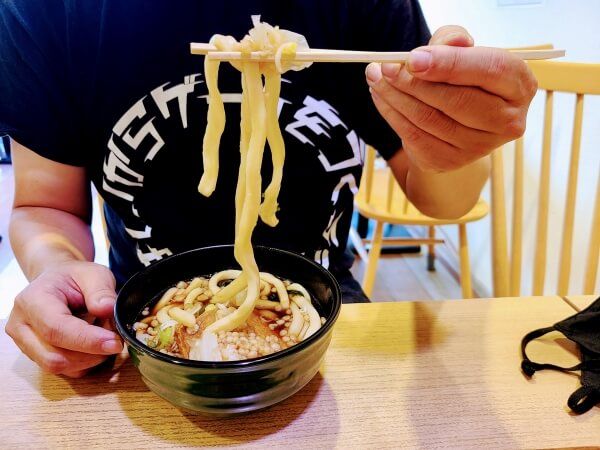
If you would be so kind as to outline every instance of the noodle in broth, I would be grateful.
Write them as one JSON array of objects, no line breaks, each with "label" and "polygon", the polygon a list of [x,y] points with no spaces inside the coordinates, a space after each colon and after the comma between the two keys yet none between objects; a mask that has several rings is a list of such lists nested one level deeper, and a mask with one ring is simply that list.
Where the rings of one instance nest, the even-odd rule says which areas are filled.
[{"label": "noodle in broth", "polygon": [[[277,226],[277,201],[282,181],[285,147],[278,121],[278,106],[281,84],[281,74],[288,70],[301,70],[311,64],[292,61],[297,49],[309,49],[304,36],[261,22],[259,16],[251,16],[254,26],[240,42],[229,36],[215,35],[209,42],[221,51],[237,51],[243,54],[259,51],[274,57],[274,62],[263,63],[246,60],[231,63],[241,74],[242,93],[240,131],[240,162],[235,199],[236,208],[234,255],[242,270],[221,271],[209,278],[200,277],[188,282],[183,281],[167,291],[154,307],[134,325],[139,340],[166,353],[193,359],[213,361],[243,359],[260,356],[291,346],[315,333],[324,321],[312,305],[310,294],[300,285],[259,271],[252,248],[251,237],[259,218],[269,226]],[[225,125],[225,108],[218,87],[219,62],[206,57],[204,62],[208,99],[207,125],[203,143],[203,158],[204,170],[198,188],[202,195],[209,196],[215,191],[219,169],[219,144]],[[265,145],[268,140],[274,172],[261,203],[261,169]],[[258,341],[250,349],[231,347],[237,338],[239,342]]]}]

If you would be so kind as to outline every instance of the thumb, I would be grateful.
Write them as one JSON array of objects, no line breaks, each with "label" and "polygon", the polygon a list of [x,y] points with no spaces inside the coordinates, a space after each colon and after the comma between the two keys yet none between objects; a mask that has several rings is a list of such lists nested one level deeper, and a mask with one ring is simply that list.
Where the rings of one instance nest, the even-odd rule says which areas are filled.
[{"label": "thumb", "polygon": [[433,35],[429,41],[429,45],[445,45],[463,47],[472,47],[474,44],[474,39],[463,27],[456,25],[448,25],[439,28]]},{"label": "thumb", "polygon": [[[434,56],[434,48],[436,48],[437,59],[441,59],[442,64],[438,63],[437,65],[448,66],[447,62],[453,63],[458,59],[459,51],[456,47],[473,47],[474,41],[472,37],[463,27],[456,25],[449,25],[439,28],[433,35],[429,42],[429,46],[417,48],[410,52],[407,62],[407,68],[410,73],[421,78],[425,75],[434,64],[432,60]],[[424,77],[430,81],[445,81],[443,80],[431,79]],[[449,49],[446,51],[440,50],[440,47]]]},{"label": "thumb", "polygon": [[113,315],[113,310],[116,300],[115,279],[112,273],[107,267],[93,263],[88,263],[77,267],[74,277],[84,297],[86,306],[88,312],[97,317],[102,319],[111,318]]}]

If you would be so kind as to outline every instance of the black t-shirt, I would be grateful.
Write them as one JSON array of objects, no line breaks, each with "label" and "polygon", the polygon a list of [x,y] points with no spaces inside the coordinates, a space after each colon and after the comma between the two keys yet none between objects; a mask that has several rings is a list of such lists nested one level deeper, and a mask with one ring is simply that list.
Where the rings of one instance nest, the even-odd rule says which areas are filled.
[{"label": "black t-shirt", "polygon": [[[240,75],[225,63],[221,69],[219,83],[226,102],[227,126],[221,142],[219,180],[213,196],[206,199],[196,191],[202,172],[202,138],[206,123],[207,106],[202,57],[189,54],[189,42],[207,42],[215,32],[241,38],[251,26],[250,15],[259,13],[264,21],[303,34],[311,47],[386,51],[411,49],[427,42],[430,36],[417,0],[247,0],[243,1],[187,0],[32,0],[2,2],[0,9],[0,130],[40,155],[65,164],[85,167],[105,202],[111,247],[110,262],[119,284],[136,271],[164,257],[195,247],[234,242],[234,195],[239,159]],[[366,141],[388,159],[401,147],[401,141],[374,109],[365,81],[363,64],[313,64],[309,69],[283,74],[279,119],[286,146],[286,156],[276,229],[259,222],[253,237],[254,244],[266,244],[303,253],[339,273],[350,267],[344,255],[353,206],[353,195],[358,189]],[[270,181],[271,166],[267,149],[263,169],[263,185]]]}]

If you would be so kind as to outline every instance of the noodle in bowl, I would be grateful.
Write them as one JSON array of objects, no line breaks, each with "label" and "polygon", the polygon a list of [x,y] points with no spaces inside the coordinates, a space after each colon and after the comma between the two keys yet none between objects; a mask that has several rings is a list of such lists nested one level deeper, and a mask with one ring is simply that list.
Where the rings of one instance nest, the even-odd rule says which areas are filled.
[{"label": "noodle in bowl", "polygon": [[[283,30],[260,21],[260,16],[252,16],[253,27],[239,43],[232,36],[214,35],[210,42],[219,50],[237,50],[245,54],[257,51],[275,56],[275,63],[244,61],[232,64],[241,74],[242,97],[240,116],[240,163],[235,198],[235,229],[234,256],[241,268],[240,275],[218,293],[221,302],[227,302],[242,290],[246,294],[232,313],[211,323],[203,332],[206,338],[202,348],[198,349],[197,354],[208,354],[216,339],[215,333],[229,332],[244,325],[251,316],[259,300],[261,280],[259,268],[254,256],[251,240],[253,232],[259,220],[272,227],[277,225],[278,197],[281,185],[285,155],[285,146],[278,120],[278,107],[281,84],[281,73],[290,70],[302,70],[311,64],[297,63],[292,59],[298,48],[308,49],[305,37],[287,30]],[[223,101],[218,86],[219,61],[211,60],[209,54],[204,60],[204,72],[208,95],[207,125],[203,141],[203,173],[198,186],[199,193],[208,197],[215,191],[219,170],[219,147],[226,120]],[[264,193],[264,199],[261,203],[261,169],[266,142],[270,146],[273,169],[272,178]]]},{"label": "noodle in bowl", "polygon": [[231,414],[251,411],[272,405],[285,399],[305,386],[317,373],[330,343],[333,325],[339,314],[341,299],[339,287],[333,276],[320,265],[300,255],[282,250],[259,246],[254,248],[256,260],[262,270],[302,284],[310,293],[315,307],[324,318],[324,323],[315,333],[294,345],[276,352],[256,358],[236,361],[197,361],[170,355],[148,347],[138,340],[133,326],[142,310],[162,295],[169,286],[176,285],[181,279],[190,279],[199,274],[206,274],[237,267],[232,246],[217,246],[193,250],[175,255],[158,262],[133,276],[120,291],[115,308],[115,320],[118,332],[126,342],[133,362],[140,372],[144,381],[152,391],[179,407],[210,414]]},{"label": "noodle in bowl", "polygon": [[[178,406],[201,412],[227,414],[250,411],[268,406],[287,398],[308,383],[318,371],[331,339],[332,327],[339,314],[341,299],[339,287],[331,274],[318,264],[300,255],[276,249],[252,246],[251,238],[258,219],[273,227],[277,225],[278,197],[282,181],[285,147],[277,116],[282,73],[288,70],[300,70],[311,64],[294,62],[293,57],[297,49],[306,49],[309,45],[301,35],[261,22],[258,16],[252,16],[254,26],[240,42],[229,36],[215,35],[210,42],[219,50],[258,51],[273,55],[274,63],[244,61],[231,64],[241,72],[242,95],[240,133],[240,164],[235,199],[235,245],[203,248],[179,254],[157,262],[131,278],[119,293],[115,307],[115,318],[117,329],[126,342],[133,361],[151,390]],[[219,62],[206,57],[204,70],[209,102],[206,131],[203,142],[203,172],[198,188],[200,194],[210,196],[216,188],[219,169],[219,147],[226,120],[223,103],[218,86]],[[261,283],[276,292],[277,307],[290,313],[278,316],[272,312],[269,326],[263,324],[260,307],[274,302],[261,297]],[[268,141],[274,173],[261,201],[261,168],[265,146]],[[224,287],[208,286],[207,280],[195,277],[239,268]],[[239,337],[240,332],[251,338],[252,345],[229,345],[224,339]],[[293,282],[286,288],[281,280]]]}]

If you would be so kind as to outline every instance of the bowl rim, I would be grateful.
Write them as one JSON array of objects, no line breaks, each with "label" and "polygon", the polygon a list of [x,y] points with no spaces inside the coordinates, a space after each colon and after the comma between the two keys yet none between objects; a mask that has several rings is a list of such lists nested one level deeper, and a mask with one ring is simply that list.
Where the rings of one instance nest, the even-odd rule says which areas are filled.
[{"label": "bowl rim", "polygon": [[169,256],[137,272],[126,281],[118,293],[114,308],[114,321],[118,332],[128,345],[132,346],[138,351],[167,363],[194,368],[215,369],[240,369],[258,366],[290,356],[307,348],[330,330],[338,318],[341,308],[342,301],[341,290],[337,281],[331,272],[321,265],[301,254],[269,246],[253,245],[253,249],[259,249],[263,251],[280,253],[295,258],[300,259],[312,266],[330,280],[330,286],[333,292],[333,309],[326,321],[316,332],[307,339],[287,348],[265,356],[250,359],[235,361],[201,361],[182,358],[159,352],[141,343],[123,323],[117,313],[118,303],[123,301],[123,293],[128,285],[135,283],[137,279],[144,276],[145,272],[151,268],[157,271],[157,267],[170,261],[191,253],[202,251],[228,248],[233,249],[233,244],[226,244],[195,248]]}]

